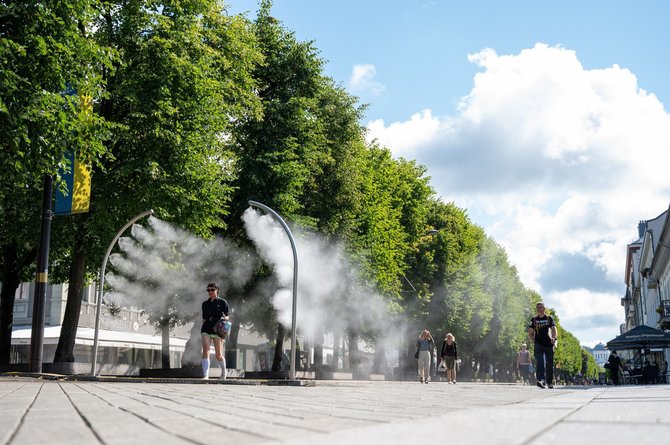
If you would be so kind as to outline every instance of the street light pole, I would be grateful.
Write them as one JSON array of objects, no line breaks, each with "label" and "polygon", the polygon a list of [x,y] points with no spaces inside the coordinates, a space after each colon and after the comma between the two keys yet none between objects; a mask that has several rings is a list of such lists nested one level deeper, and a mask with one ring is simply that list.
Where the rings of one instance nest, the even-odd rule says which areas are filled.
[{"label": "street light pole", "polygon": [[45,174],[44,179],[42,217],[35,283],[32,318],[30,351],[29,358],[29,371],[35,373],[41,373],[43,362],[43,349],[45,306],[48,282],[48,271],[50,243],[51,224],[53,216],[53,205],[52,201],[53,189],[53,178],[50,174]]},{"label": "street light pole", "polygon": [[118,232],[112,241],[109,245],[104,257],[100,271],[98,294],[96,305],[96,315],[93,350],[93,357],[91,369],[91,375],[95,377],[96,373],[99,330],[101,307],[105,276],[105,270],[110,253],[118,240],[128,227],[129,227],[137,221],[142,218],[153,214],[153,210],[148,210],[137,215],[125,224]]},{"label": "street light pole", "polygon": [[281,224],[288,236],[292,248],[294,265],[293,284],[292,317],[291,355],[290,360],[289,380],[295,380],[296,360],[296,345],[297,341],[296,324],[297,302],[297,290],[298,268],[298,262],[297,251],[294,238],[288,226],[281,217],[280,215],[270,208],[263,204],[255,201],[248,201],[250,206],[261,209],[269,214]]}]

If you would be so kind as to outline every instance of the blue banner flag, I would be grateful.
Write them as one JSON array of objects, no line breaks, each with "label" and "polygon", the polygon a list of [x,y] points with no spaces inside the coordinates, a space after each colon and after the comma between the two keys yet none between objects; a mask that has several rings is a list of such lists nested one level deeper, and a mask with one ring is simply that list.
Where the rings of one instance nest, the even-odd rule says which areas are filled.
[{"label": "blue banner flag", "polygon": [[91,188],[90,170],[88,166],[75,158],[74,152],[70,152],[69,156],[71,168],[66,172],[62,170],[58,173],[66,184],[66,188],[67,194],[62,193],[58,187],[56,191],[55,210],[55,215],[66,215],[80,213],[85,213],[89,211]]}]

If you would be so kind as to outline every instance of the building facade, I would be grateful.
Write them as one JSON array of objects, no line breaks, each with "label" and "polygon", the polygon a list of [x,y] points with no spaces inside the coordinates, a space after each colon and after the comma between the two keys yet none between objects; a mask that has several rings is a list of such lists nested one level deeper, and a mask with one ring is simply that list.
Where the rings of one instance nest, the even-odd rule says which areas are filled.
[{"label": "building facade", "polygon": [[[103,374],[137,375],[140,368],[162,368],[162,335],[140,308],[123,307],[112,314],[106,305],[102,303],[98,339],[98,366]],[[35,287],[34,283],[21,283],[15,294],[10,363],[15,364],[28,364],[31,339],[33,302]],[[97,287],[94,283],[83,289],[79,321],[73,350],[75,363],[82,364],[77,369],[84,371],[91,368],[95,331]],[[52,363],[59,339],[67,299],[68,283],[47,286],[45,309],[43,348],[43,363]],[[227,348],[226,353],[229,363],[241,370],[260,370],[259,352],[268,349],[267,339],[257,336],[242,326],[238,333],[237,349]],[[169,340],[169,359],[171,368],[180,368],[187,341],[192,333],[192,323],[171,330]],[[197,348],[200,340],[197,331]]]},{"label": "building facade", "polygon": [[597,364],[601,366],[608,360],[610,353],[605,344],[599,342],[591,351],[592,354]]},{"label": "building facade", "polygon": [[[628,245],[626,254],[625,277],[626,290],[621,302],[624,309],[625,319],[621,329],[621,333],[627,332],[636,327],[644,325],[659,329],[666,330],[670,329],[670,217],[670,209],[668,209],[653,219],[641,221],[638,225],[638,239]],[[663,369],[668,360],[668,349],[657,348],[638,351],[628,351],[627,357],[631,362],[641,365],[647,363],[656,364],[659,368]]]}]

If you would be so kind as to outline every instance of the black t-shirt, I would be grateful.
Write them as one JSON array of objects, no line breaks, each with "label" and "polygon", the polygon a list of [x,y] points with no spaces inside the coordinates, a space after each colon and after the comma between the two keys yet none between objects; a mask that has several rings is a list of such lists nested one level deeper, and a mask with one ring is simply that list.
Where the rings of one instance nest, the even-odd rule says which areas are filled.
[{"label": "black t-shirt", "polygon": [[534,342],[537,344],[544,346],[553,346],[549,335],[549,331],[551,327],[555,326],[553,318],[546,314],[542,317],[537,316],[532,318],[528,327],[534,329],[535,333]]},{"label": "black t-shirt", "polygon": [[223,317],[229,315],[229,307],[227,301],[219,297],[213,300],[207,299],[202,304],[202,317],[204,321],[201,329],[201,333],[214,334],[213,328],[217,321]]}]

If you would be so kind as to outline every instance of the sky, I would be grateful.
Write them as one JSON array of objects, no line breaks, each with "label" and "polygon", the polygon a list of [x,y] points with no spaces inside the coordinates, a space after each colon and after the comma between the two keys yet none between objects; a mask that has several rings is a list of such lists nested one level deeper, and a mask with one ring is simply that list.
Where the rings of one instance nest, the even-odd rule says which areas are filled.
[{"label": "sky", "polygon": [[[652,219],[667,209],[670,202],[670,182],[665,173],[670,162],[670,62],[668,57],[670,2],[646,0],[479,1],[423,0],[274,0],[273,15],[301,41],[312,41],[325,62],[324,72],[368,107],[362,124],[368,128],[368,137],[389,148],[395,156],[414,160],[426,166],[434,189],[443,202],[454,202],[505,249],[523,284],[539,292],[548,306],[555,309],[563,326],[588,347],[617,337],[624,315],[620,300],[625,293],[624,272],[626,245],[638,238],[637,222]],[[258,9],[255,0],[231,0],[230,12],[247,12],[252,19]]]}]

